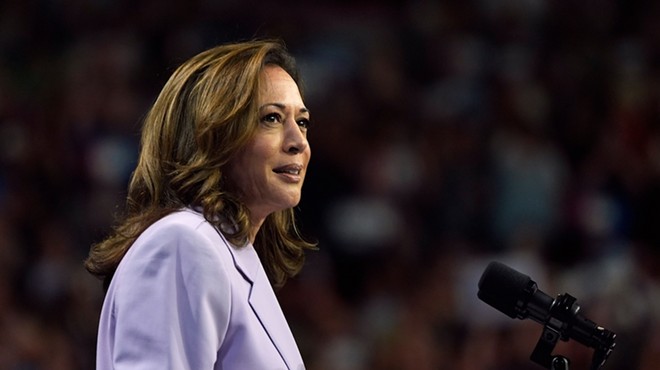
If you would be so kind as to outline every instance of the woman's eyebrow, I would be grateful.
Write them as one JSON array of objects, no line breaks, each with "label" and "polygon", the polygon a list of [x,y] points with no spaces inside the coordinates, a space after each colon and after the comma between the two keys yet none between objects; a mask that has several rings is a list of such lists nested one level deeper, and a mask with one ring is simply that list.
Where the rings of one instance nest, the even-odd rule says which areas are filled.
[{"label": "woman's eyebrow", "polygon": [[[274,106],[282,110],[284,110],[286,109],[286,105],[282,103],[266,103],[259,107],[260,110],[268,106]],[[303,113],[310,114],[309,108],[303,107],[299,109],[298,113]]]}]

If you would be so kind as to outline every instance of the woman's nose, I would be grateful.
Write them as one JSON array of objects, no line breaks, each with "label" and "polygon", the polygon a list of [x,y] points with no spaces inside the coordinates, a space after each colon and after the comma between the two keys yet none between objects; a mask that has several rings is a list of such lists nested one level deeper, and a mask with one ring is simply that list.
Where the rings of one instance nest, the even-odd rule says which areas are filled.
[{"label": "woman's nose", "polygon": [[289,119],[285,125],[285,132],[284,151],[291,154],[297,154],[305,151],[309,144],[305,133],[295,120]]}]

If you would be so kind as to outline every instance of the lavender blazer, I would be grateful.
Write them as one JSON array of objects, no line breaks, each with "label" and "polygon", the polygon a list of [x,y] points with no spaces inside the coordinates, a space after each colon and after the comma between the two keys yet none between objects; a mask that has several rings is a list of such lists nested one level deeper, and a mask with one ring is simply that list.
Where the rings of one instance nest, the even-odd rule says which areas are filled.
[{"label": "lavender blazer", "polygon": [[158,370],[280,369],[299,370],[304,368],[299,351],[260,261],[252,245],[241,248],[234,247],[196,211],[185,209],[162,218],[148,228],[136,241],[120,263],[107,292],[100,317],[97,348],[97,370],[123,369]]}]

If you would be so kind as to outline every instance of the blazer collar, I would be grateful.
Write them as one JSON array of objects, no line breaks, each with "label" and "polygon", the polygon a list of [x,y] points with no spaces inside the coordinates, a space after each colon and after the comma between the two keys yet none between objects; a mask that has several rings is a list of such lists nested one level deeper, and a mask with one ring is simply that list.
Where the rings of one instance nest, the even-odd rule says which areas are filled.
[{"label": "blazer collar", "polygon": [[235,247],[225,239],[226,245],[233,257],[235,267],[250,284],[254,286],[255,281],[257,280],[259,271],[262,267],[261,262],[256,251],[251,243],[247,243],[241,247]]},{"label": "blazer collar", "polygon": [[288,369],[295,370],[295,364],[303,363],[298,349],[282,311],[256,251],[250,242],[242,247],[235,247],[222,236],[224,241],[233,257],[235,266],[241,274],[251,285],[248,301],[253,311],[258,318],[262,326],[287,365]]}]

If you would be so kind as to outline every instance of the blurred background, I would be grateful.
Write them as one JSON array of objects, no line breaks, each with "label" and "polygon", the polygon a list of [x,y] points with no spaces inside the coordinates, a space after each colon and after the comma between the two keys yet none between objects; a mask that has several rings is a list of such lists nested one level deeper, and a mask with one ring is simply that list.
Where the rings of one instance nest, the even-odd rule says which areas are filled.
[{"label": "blurred background", "polygon": [[[101,284],[81,267],[90,245],[106,236],[123,201],[127,182],[137,158],[141,120],[171,72],[188,57],[217,44],[256,37],[282,37],[298,60],[305,82],[306,103],[312,112],[312,162],[298,214],[305,234],[319,241],[320,251],[310,253],[303,272],[278,293],[309,370],[414,369],[509,370],[540,368],[528,360],[542,329],[536,323],[510,319],[476,299],[477,282],[488,261],[499,260],[531,276],[547,294],[569,293],[577,298],[584,315],[618,334],[618,344],[605,369],[656,370],[660,360],[660,3],[648,0],[531,0],[267,2],[195,0],[166,2],[154,0],[12,0],[0,2],[0,370],[93,370],[97,323],[103,296]],[[569,341],[556,349],[572,359],[572,369],[588,369],[591,351]]]}]

